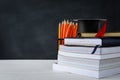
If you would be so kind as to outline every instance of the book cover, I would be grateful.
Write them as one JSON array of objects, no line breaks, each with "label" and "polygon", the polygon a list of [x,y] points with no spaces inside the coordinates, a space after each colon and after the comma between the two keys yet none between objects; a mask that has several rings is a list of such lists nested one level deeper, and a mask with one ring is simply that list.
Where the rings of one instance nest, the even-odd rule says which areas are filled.
[{"label": "book cover", "polygon": [[116,46],[120,46],[120,37],[106,37],[102,38],[66,38],[64,39],[65,45],[75,45],[73,46],[78,45],[92,46],[100,45],[102,47],[109,47],[113,46],[111,47]]}]

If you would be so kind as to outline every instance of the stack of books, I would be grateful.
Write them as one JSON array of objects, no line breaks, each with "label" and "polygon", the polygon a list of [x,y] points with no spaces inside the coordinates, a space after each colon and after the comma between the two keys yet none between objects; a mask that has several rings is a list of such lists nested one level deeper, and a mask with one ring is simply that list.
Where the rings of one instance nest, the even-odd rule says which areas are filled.
[{"label": "stack of books", "polygon": [[[57,62],[53,64],[53,69],[59,71],[69,72],[74,73],[91,77],[100,78],[109,76],[120,73],[120,32],[106,32],[106,19],[97,19],[93,20],[75,20],[73,21],[77,21],[78,24],[75,25],[77,25],[76,29],[78,30],[74,31],[76,37],[69,37],[71,36],[65,37],[59,37],[60,36],[61,36],[62,27],[59,27],[58,29],[58,39],[60,38],[64,38],[64,44],[59,44],[58,53],[58,58]],[[73,32],[71,27],[71,29],[68,30],[71,32]],[[65,24],[67,23],[65,22],[64,22]],[[70,34],[72,33],[67,33]],[[64,32],[65,34],[65,31]]]},{"label": "stack of books", "polygon": [[54,64],[53,65],[53,69],[55,70],[69,72],[78,74],[83,75],[85,75],[91,77],[100,78],[110,76],[114,74],[116,74],[120,73],[120,38],[118,37],[110,38],[111,37],[107,38],[65,38],[64,41],[64,45],[60,45],[58,52],[58,62]]}]

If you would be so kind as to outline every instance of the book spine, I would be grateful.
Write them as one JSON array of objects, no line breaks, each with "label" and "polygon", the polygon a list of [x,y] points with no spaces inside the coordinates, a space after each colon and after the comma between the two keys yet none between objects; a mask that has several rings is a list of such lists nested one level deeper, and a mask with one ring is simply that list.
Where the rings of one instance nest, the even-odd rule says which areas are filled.
[{"label": "book spine", "polygon": [[103,38],[102,41],[102,46],[105,47],[118,46],[120,46],[120,38],[109,38],[111,39],[107,38],[109,39]]}]

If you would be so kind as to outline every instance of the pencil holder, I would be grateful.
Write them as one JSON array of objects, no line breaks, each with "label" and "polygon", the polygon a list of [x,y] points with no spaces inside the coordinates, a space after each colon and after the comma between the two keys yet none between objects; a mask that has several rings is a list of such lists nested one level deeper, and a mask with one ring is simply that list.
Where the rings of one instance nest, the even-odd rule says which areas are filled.
[{"label": "pencil holder", "polygon": [[63,38],[59,38],[57,41],[58,48],[59,50],[59,45],[64,45],[64,39]]}]

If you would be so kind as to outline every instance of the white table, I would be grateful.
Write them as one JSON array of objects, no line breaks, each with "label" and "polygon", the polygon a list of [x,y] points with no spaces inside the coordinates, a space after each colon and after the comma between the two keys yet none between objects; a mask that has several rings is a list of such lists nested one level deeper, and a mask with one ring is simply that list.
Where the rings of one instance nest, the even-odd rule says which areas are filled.
[{"label": "white table", "polygon": [[52,70],[52,65],[54,61],[55,60],[0,60],[0,80],[120,80],[120,74],[109,77],[108,78],[98,79],[88,77],[75,74],[63,72],[57,72]]}]

